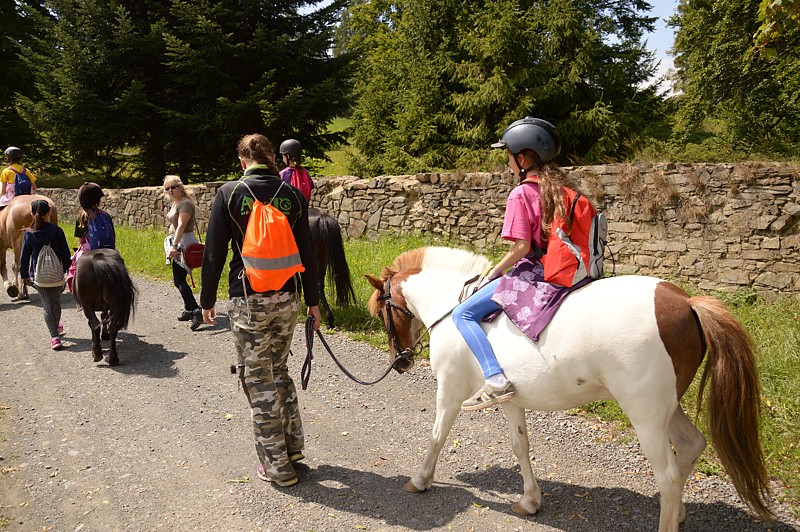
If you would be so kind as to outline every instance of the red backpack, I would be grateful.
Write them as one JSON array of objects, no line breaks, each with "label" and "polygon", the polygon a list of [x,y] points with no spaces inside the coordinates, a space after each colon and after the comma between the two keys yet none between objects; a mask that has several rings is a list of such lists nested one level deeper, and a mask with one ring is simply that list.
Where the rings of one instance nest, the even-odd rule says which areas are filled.
[{"label": "red backpack", "polygon": [[577,191],[564,187],[564,200],[570,223],[558,215],[553,217],[545,255],[540,259],[544,266],[545,281],[565,287],[570,287],[586,278],[597,279],[603,277],[603,256],[608,237],[607,221],[604,214],[598,214],[589,201]]},{"label": "red backpack", "polygon": [[314,187],[313,183],[306,169],[301,167],[294,167],[292,170],[292,174],[290,184],[301,191],[301,192],[309,203],[311,199],[312,190]]}]

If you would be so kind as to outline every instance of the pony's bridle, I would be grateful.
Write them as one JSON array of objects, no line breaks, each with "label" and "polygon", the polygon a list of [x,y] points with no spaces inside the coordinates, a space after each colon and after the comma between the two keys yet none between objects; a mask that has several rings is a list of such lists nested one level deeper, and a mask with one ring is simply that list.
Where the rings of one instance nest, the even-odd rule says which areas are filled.
[{"label": "pony's bridle", "polygon": [[400,341],[395,328],[392,309],[396,309],[412,320],[416,317],[411,311],[395,303],[391,297],[391,280],[393,276],[391,274],[386,280],[384,286],[384,293],[376,299],[385,302],[386,323],[387,333],[394,347],[396,354],[396,361],[403,360],[411,362],[416,355],[422,350],[421,336],[414,345],[405,348],[401,348]]},{"label": "pony's bridle", "polygon": [[430,331],[446,317],[452,313],[452,309],[438,319],[426,329],[425,333],[421,334],[414,344],[405,348],[401,348],[400,341],[395,328],[392,309],[396,309],[411,319],[417,318],[411,311],[395,303],[391,297],[391,280],[394,275],[390,275],[386,280],[384,286],[384,293],[377,298],[378,301],[385,301],[386,325],[388,335],[394,347],[396,354],[395,363],[400,360],[412,362],[414,357],[420,353],[426,346],[421,343],[426,334],[430,335]]}]

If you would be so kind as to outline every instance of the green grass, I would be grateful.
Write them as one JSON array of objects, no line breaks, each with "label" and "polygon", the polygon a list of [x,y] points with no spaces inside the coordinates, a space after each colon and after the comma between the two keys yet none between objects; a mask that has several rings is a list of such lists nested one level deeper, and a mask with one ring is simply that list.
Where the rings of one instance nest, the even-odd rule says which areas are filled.
[{"label": "green grass", "polygon": [[[324,154],[330,159],[330,162],[323,159],[307,158],[306,163],[312,175],[319,176],[340,176],[351,175],[348,167],[349,153],[354,152],[355,148],[348,144],[328,151]],[[352,120],[348,118],[337,118],[328,126],[328,131],[332,133],[344,131],[352,126]]]},{"label": "green grass", "polygon": [[[777,478],[787,487],[785,496],[790,504],[800,508],[800,374],[797,370],[800,365],[800,300],[789,298],[773,302],[762,302],[751,291],[740,291],[733,294],[713,294],[724,299],[735,316],[741,321],[752,336],[762,385],[762,444],[770,477]],[[364,277],[364,273],[379,277],[382,267],[391,265],[395,257],[404,251],[427,245],[454,245],[450,242],[428,235],[383,236],[379,241],[350,239],[345,242],[345,250],[358,303],[350,308],[334,309],[338,329],[359,340],[384,349],[387,345],[386,334],[381,323],[367,313],[366,305],[373,290]],[[171,269],[165,265],[163,249],[164,230],[139,230],[117,227],[117,243],[130,271],[136,274],[171,283]],[[613,401],[598,401],[577,410],[582,414],[616,422],[622,439],[631,438],[631,431],[624,414]],[[722,470],[710,446],[698,465],[698,471],[718,475]],[[683,405],[690,417],[695,415],[698,378],[684,397]],[[218,300],[227,300],[227,267],[219,285]],[[72,234],[73,226],[64,222],[63,227],[72,247],[78,244]],[[706,416],[701,415],[698,424],[708,436]],[[490,255],[496,262],[505,251],[501,246]],[[195,274],[195,281],[199,290],[200,276]]]}]

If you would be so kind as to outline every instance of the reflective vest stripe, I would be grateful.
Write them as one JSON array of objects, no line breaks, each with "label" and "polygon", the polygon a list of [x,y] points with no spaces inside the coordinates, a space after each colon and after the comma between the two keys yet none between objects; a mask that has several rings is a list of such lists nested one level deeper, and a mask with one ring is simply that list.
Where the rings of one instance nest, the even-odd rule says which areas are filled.
[{"label": "reflective vest stripe", "polygon": [[302,263],[299,253],[283,257],[273,258],[242,256],[243,262],[246,268],[254,269],[263,271],[268,270],[272,271],[288,269],[301,265]]}]

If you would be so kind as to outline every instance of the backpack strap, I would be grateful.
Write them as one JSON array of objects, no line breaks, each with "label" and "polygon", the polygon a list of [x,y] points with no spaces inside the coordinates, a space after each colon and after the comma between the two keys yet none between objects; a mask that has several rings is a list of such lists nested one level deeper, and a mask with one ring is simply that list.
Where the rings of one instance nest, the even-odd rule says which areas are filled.
[{"label": "backpack strap", "polygon": [[570,220],[570,227],[571,227],[574,220],[575,212],[576,205],[579,199],[582,195],[580,192],[575,191],[575,195],[572,201],[569,218]]}]

